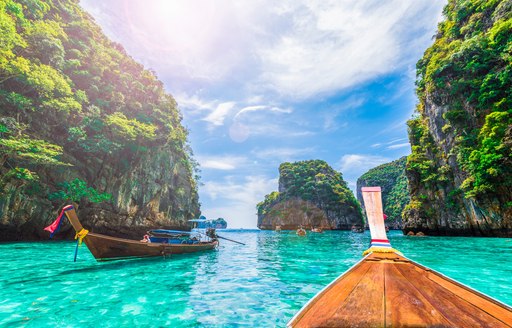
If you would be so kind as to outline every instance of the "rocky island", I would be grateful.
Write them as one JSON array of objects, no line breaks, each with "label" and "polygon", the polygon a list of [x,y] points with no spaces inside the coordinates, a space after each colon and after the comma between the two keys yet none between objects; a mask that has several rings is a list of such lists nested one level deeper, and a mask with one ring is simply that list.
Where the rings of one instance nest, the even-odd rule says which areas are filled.
[{"label": "rocky island", "polygon": [[404,212],[404,233],[421,231],[433,235],[512,236],[512,62],[510,53],[512,45],[512,5],[510,1],[481,1],[475,2],[449,1],[444,10],[445,20],[439,24],[434,43],[426,52],[417,64],[417,92],[419,99],[416,116],[408,122],[412,152],[407,161],[407,170],[411,199]]},{"label": "rocky island", "polygon": [[308,228],[319,227],[323,229],[348,230],[354,225],[362,226],[362,216],[361,207],[348,187],[341,174],[330,167],[324,160],[309,160],[292,163],[282,163],[279,168],[279,191],[266,195],[264,200],[257,205],[258,215],[258,228],[265,230],[273,230],[277,225],[284,229],[296,229],[301,225]]},{"label": "rocky island", "polygon": [[407,178],[405,173],[405,169],[407,157],[406,156],[389,163],[383,164],[371,169],[360,177],[357,181],[357,199],[363,205],[363,200],[361,192],[361,187],[372,186],[380,186],[382,189],[382,194],[383,210],[387,217],[385,224],[393,229],[401,229],[402,225],[402,212],[405,206],[409,203],[410,199],[409,193],[407,187]]}]

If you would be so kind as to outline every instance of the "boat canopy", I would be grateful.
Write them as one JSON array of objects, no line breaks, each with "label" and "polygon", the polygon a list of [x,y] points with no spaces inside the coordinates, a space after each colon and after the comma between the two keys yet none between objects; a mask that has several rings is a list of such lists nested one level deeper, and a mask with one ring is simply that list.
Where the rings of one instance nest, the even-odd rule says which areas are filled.
[{"label": "boat canopy", "polygon": [[154,229],[156,230],[151,230],[147,231],[151,234],[168,235],[188,235],[191,233],[187,231],[172,230],[160,229]]}]

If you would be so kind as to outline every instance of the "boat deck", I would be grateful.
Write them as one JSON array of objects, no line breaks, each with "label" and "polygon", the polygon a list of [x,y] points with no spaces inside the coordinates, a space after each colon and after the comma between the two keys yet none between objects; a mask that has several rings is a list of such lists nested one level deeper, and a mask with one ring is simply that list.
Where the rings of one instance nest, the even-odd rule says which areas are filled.
[{"label": "boat deck", "polygon": [[329,285],[309,302],[289,323],[289,327],[512,327],[512,309],[493,299],[395,253],[372,253]]}]

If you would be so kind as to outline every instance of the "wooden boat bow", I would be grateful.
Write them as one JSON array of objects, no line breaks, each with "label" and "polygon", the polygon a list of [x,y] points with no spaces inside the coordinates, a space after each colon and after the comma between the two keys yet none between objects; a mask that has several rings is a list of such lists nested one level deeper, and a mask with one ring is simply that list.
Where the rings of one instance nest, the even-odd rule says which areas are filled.
[{"label": "wooden boat bow", "polygon": [[367,255],[351,268],[328,285],[307,303],[288,323],[288,327],[462,327],[512,327],[512,308],[494,299],[407,258],[386,244],[387,237],[385,233],[379,187],[373,187],[368,190],[362,189],[372,237],[372,244]]}]

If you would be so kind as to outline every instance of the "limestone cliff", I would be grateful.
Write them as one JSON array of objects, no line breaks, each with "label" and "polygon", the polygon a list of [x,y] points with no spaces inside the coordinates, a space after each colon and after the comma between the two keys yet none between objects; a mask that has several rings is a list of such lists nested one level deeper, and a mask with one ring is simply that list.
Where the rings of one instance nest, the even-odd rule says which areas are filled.
[{"label": "limestone cliff", "polygon": [[406,156],[395,161],[381,165],[371,169],[360,177],[357,181],[357,199],[362,204],[363,202],[361,188],[367,186],[380,186],[382,189],[382,199],[384,212],[387,216],[386,224],[391,228],[400,229],[402,225],[401,215],[404,208],[410,201],[410,197],[407,188],[407,178],[405,174]]},{"label": "limestone cliff", "polygon": [[295,229],[300,225],[308,228],[319,227],[326,229],[348,230],[354,225],[362,225],[362,215],[360,206],[352,193],[348,188],[340,173],[332,169],[326,162],[319,160],[312,160],[292,163],[282,163],[279,168],[279,191],[265,196],[265,200],[257,204],[258,214],[258,228],[273,230],[278,224],[283,229]]},{"label": "limestone cliff", "polygon": [[107,39],[89,15],[82,10],[74,0],[45,1],[35,0],[6,0],[0,2],[0,141],[0,240],[31,240],[49,237],[42,229],[55,218],[60,207],[72,201],[79,204],[78,213],[84,225],[93,231],[138,238],[146,229],[155,227],[188,228],[187,220],[199,216],[199,207],[196,183],[194,175],[195,164],[187,140],[187,132],[181,124],[181,115],[173,98],[164,91],[163,85],[154,74],[128,56],[122,46]]},{"label": "limestone cliff", "polygon": [[426,52],[417,65],[417,90],[419,101],[416,117],[408,122],[412,152],[407,161],[407,175],[412,199],[404,211],[404,233],[421,231],[428,234],[447,235],[512,236],[512,62],[510,52],[512,45],[512,4],[511,0],[497,1],[474,1],[450,0],[444,10],[445,19],[439,25],[434,43]]}]

